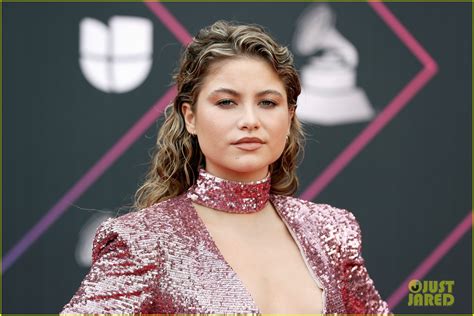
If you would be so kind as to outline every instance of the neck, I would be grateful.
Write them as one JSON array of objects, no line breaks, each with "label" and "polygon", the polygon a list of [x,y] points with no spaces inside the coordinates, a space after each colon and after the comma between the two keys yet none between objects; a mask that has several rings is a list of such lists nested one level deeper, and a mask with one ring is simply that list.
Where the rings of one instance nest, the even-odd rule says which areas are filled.
[{"label": "neck", "polygon": [[263,209],[268,202],[271,185],[271,180],[269,175],[261,180],[250,182],[243,182],[224,179],[213,175],[209,173],[204,169],[200,169],[198,178],[196,184],[191,187],[188,191],[188,195],[195,203],[217,210],[232,213],[248,214],[257,212]]},{"label": "neck", "polygon": [[250,172],[237,172],[232,170],[217,168],[213,165],[210,165],[204,170],[208,173],[218,178],[223,179],[230,181],[247,183],[250,182],[255,182],[263,180],[268,176],[268,167],[260,169],[256,171]]}]

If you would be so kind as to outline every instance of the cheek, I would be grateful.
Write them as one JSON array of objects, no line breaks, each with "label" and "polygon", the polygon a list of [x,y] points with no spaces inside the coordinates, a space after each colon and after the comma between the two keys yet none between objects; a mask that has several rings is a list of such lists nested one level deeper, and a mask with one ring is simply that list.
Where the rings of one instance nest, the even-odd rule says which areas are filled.
[{"label": "cheek", "polygon": [[286,143],[286,133],[283,133],[276,139],[275,150],[277,156],[281,156],[280,155],[283,151],[285,147]]},{"label": "cheek", "polygon": [[266,122],[266,126],[268,126],[268,131],[276,137],[281,137],[281,135],[284,139],[289,130],[290,124],[290,119],[289,115],[285,112],[278,112],[280,113],[275,113],[275,115],[271,115],[267,117]]},{"label": "cheek", "polygon": [[199,137],[199,142],[201,146],[201,149],[209,151],[216,151],[217,147],[221,146],[227,142],[228,135],[232,128],[229,118],[222,114],[215,111],[204,111],[200,113],[200,115],[196,121],[196,127]]},{"label": "cheek", "polygon": [[268,128],[267,130],[272,143],[272,151],[278,152],[281,154],[285,146],[286,142],[286,136],[288,132],[289,128],[289,123],[288,119],[286,115],[281,115],[281,117],[276,117],[272,120],[269,120],[267,124]]},{"label": "cheek", "polygon": [[200,133],[204,138],[204,136],[207,138],[211,138],[212,141],[217,142],[221,141],[225,135],[228,130],[228,128],[222,120],[216,117],[216,118],[209,120],[200,123],[200,127],[199,129]]}]

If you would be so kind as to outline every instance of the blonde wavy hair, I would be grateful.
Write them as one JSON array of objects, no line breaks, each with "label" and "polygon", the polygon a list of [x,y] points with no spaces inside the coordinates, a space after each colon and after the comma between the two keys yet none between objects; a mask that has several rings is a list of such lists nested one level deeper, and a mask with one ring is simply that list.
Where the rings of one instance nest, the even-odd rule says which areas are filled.
[{"label": "blonde wavy hair", "polygon": [[[296,109],[297,98],[301,91],[300,79],[293,64],[293,56],[289,50],[275,42],[272,38],[261,26],[254,24],[240,24],[223,21],[218,21],[213,24],[200,30],[183,52],[178,69],[174,77],[177,89],[177,94],[173,101],[165,110],[165,120],[158,133],[157,141],[150,168],[143,185],[136,191],[134,209],[138,210],[179,195],[184,192],[196,182],[199,168],[204,167],[205,159],[196,138],[186,130],[184,118],[181,109],[183,103],[188,102],[194,112],[195,103],[204,79],[211,64],[222,59],[245,56],[259,58],[266,61],[273,67],[286,87],[288,107],[292,110]],[[271,193],[285,195],[291,195],[297,190],[298,182],[296,171],[299,156],[302,152],[303,148],[304,135],[301,124],[293,114],[289,136],[280,158],[268,167],[271,174]]]}]

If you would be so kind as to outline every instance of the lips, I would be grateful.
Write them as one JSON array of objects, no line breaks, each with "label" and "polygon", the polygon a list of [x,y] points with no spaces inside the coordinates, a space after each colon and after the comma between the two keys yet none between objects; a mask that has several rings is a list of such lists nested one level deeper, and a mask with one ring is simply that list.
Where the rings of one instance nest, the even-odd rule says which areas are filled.
[{"label": "lips", "polygon": [[255,137],[244,137],[233,143],[237,148],[247,151],[252,151],[257,149],[261,147],[264,143],[264,141],[259,138]]},{"label": "lips", "polygon": [[233,143],[234,144],[252,143],[258,143],[263,144],[264,142],[260,138],[254,137],[244,137]]}]

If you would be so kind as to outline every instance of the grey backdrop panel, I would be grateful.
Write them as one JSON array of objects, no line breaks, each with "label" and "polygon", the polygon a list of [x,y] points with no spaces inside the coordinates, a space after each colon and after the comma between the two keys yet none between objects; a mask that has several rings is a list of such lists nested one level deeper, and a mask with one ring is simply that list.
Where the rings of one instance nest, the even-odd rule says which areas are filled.
[{"label": "grey backdrop panel", "polygon": [[[182,45],[143,3],[104,4],[25,4],[3,3],[3,28],[3,257],[74,184],[166,91]],[[467,214],[471,204],[471,3],[385,3],[388,7],[438,63],[439,71],[407,105],[338,175],[313,201],[351,210],[359,220],[363,233],[363,252],[369,272],[382,296],[386,299]],[[57,313],[71,297],[89,268],[78,265],[75,255],[81,229],[94,215],[120,213],[119,208],[128,205],[147,168],[149,151],[153,146],[157,129],[162,123],[158,120],[12,265],[3,276],[3,313]],[[105,22],[116,14],[144,17],[153,22],[153,66],[144,84],[127,93],[103,93],[87,82],[79,67],[79,22],[86,16]],[[357,85],[365,91],[378,114],[422,67],[418,61],[366,3],[330,3],[337,17],[337,29],[359,50]],[[167,3],[164,4],[191,34],[218,19],[228,19],[263,24],[283,43],[291,45],[297,17],[312,4],[302,3],[240,3]],[[448,307],[408,307],[406,297],[393,310],[398,313],[469,313],[471,309],[471,232],[470,230],[424,278],[432,280],[454,280],[455,305]],[[329,126],[305,124],[309,135],[305,158],[298,171],[301,181],[299,193],[303,192],[328,165],[370,122]],[[307,62],[307,57],[295,55],[299,69]]]}]

